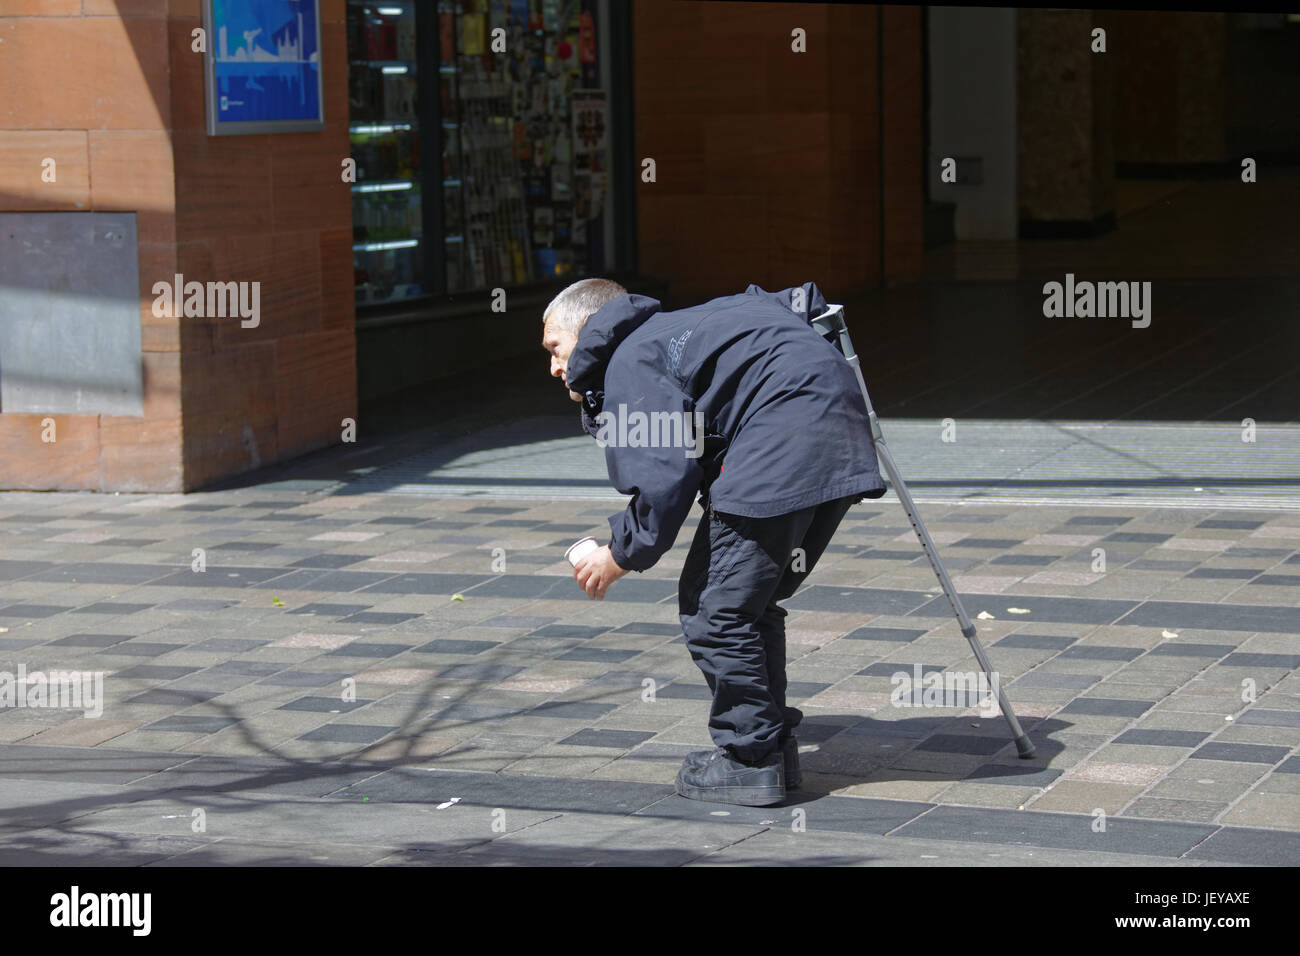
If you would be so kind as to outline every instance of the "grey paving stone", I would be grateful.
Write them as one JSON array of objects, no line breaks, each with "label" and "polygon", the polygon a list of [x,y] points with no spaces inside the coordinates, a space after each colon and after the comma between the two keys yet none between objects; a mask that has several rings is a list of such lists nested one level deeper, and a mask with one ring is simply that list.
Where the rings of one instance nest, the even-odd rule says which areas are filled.
[{"label": "grey paving stone", "polygon": [[817,716],[809,716],[805,715],[804,719],[799,723],[794,733],[800,744],[821,744],[844,732],[851,725],[838,721],[833,721]]},{"label": "grey paving stone", "polygon": [[[1005,619],[1007,606],[1029,609],[1031,620],[1042,622],[1090,624],[1110,624],[1131,611],[1136,602],[1106,599],[1050,597],[1001,593],[997,594],[958,593],[969,616],[974,617],[986,610],[995,617]],[[911,613],[920,616],[951,617],[952,613],[946,597],[941,596],[927,602]]]},{"label": "grey paving stone", "polygon": [[229,551],[253,553],[272,549],[277,547],[277,542],[233,541],[210,546],[208,551]]},{"label": "grey paving stone", "polygon": [[1262,573],[1264,569],[1211,568],[1202,567],[1188,573],[1185,577],[1193,579],[1203,578],[1210,579],[1223,579],[1228,580],[1237,579],[1246,580],[1253,578]]},{"label": "grey paving stone", "polygon": [[1250,583],[1255,586],[1300,586],[1300,575],[1287,575],[1263,574]]},{"label": "grey paving stone", "polygon": [[39,619],[51,617],[57,614],[72,610],[72,606],[41,605],[34,604],[14,603],[0,607],[0,618],[24,618]]},{"label": "grey paving stone", "polygon": [[1293,773],[1300,774],[1300,756],[1294,756],[1289,758],[1276,768],[1274,772],[1285,773]]},{"label": "grey paving stone", "polygon": [[633,657],[638,656],[639,651],[608,648],[577,647],[559,656],[558,660],[568,660],[594,662],[621,663]]},{"label": "grey paving stone", "polygon": [[1023,543],[1020,539],[1008,538],[985,538],[967,537],[953,543],[947,547],[995,549],[1008,549],[1018,546]]},{"label": "grey paving stone", "polygon": [[798,681],[790,681],[787,685],[786,693],[788,699],[801,699],[811,697],[830,687],[829,683]]},{"label": "grey paving stone", "polygon": [[217,715],[175,715],[141,727],[141,731],[178,732],[205,734],[214,733],[240,722],[239,718],[234,718]]},{"label": "grey paving stone", "polygon": [[1275,668],[1295,669],[1300,666],[1300,654],[1276,654],[1236,652],[1229,655],[1221,661],[1219,666],[1230,667]]},{"label": "grey paving stone", "polygon": [[496,704],[478,703],[471,701],[459,701],[452,704],[433,711],[429,716],[441,720],[450,720],[474,722],[489,721],[515,716],[526,712],[528,707]]},{"label": "grey paving stone", "polygon": [[420,618],[422,614],[409,613],[387,612],[364,611],[338,619],[339,624],[355,624],[391,627],[412,620]]},{"label": "grey paving stone", "polygon": [[597,720],[616,709],[615,705],[575,701],[549,701],[539,705],[528,712],[528,716],[566,719]]},{"label": "grey paving stone", "polygon": [[0,779],[15,778],[38,781],[78,782],[106,784],[124,784],[191,759],[187,755],[93,748],[0,744]]},{"label": "grey paving stone", "polygon": [[0,866],[95,867],[134,867],[166,862],[189,851],[203,848],[213,841],[198,837],[172,836],[112,832],[98,833],[80,827],[74,834],[50,827],[0,842]]},{"label": "grey paving stone", "polygon": [[55,565],[26,574],[28,580],[55,583],[132,584],[139,585],[147,583],[155,584],[176,573],[176,567],[167,565],[135,564],[112,562],[84,562],[75,564]]},{"label": "grey paving stone", "polygon": [[349,593],[361,590],[374,591],[374,586],[393,576],[384,572],[300,569],[276,576],[269,580],[254,584],[253,588],[283,591],[299,590],[306,591],[326,591],[338,593]]},{"label": "grey paving stone", "polygon": [[505,628],[538,628],[558,620],[557,618],[540,616],[521,616],[502,615],[480,622],[479,626],[485,626]]},{"label": "grey paving stone", "polygon": [[131,640],[133,635],[125,634],[112,634],[80,633],[61,638],[49,642],[50,646],[101,647],[107,647]]},{"label": "grey paving stone", "polygon": [[625,689],[644,687],[644,682],[648,679],[654,682],[656,688],[666,684],[678,675],[672,674],[652,674],[636,671],[611,670],[588,681],[588,685]]},{"label": "grey paving stone", "polygon": [[1167,534],[1144,532],[1116,532],[1102,537],[1102,541],[1113,541],[1131,543],[1144,543],[1157,544],[1169,540],[1173,535]]},{"label": "grey paving stone", "polygon": [[457,664],[444,669],[437,675],[441,679],[494,682],[501,682],[523,671],[523,667],[489,664]]},{"label": "grey paving stone", "polygon": [[409,645],[389,643],[372,643],[354,642],[329,652],[325,656],[332,656],[362,658],[385,658],[395,656],[410,649]]},{"label": "grey paving stone", "polygon": [[952,722],[952,717],[908,717],[890,720],[867,718],[844,729],[844,733],[850,736],[876,736],[910,738],[920,739],[928,736],[936,730]]},{"label": "grey paving stone", "polygon": [[167,586],[176,587],[211,588],[245,588],[264,583],[277,578],[287,577],[286,569],[237,566],[223,566],[209,563],[205,572],[197,572],[190,570],[176,571],[168,575],[149,582],[151,587]]},{"label": "grey paving stone", "polygon": [[[636,815],[681,820],[703,821],[710,820],[745,826],[763,825],[766,820],[779,820],[783,827],[788,827],[795,807],[805,810],[804,823],[808,832],[824,831],[883,835],[904,826],[935,806],[929,803],[850,797],[817,797],[798,791],[792,791],[784,804],[778,807],[747,807],[736,805],[724,805],[687,799],[676,795],[655,803],[640,811]],[[718,811],[726,813],[725,817],[715,816]]]},{"label": "grey paving stone", "polygon": [[[15,580],[50,569],[55,566],[53,562],[41,561],[26,561],[6,559],[0,559],[0,580]],[[8,518],[4,521],[13,521],[13,518]]]},{"label": "grey paving stone", "polygon": [[1045,566],[1061,559],[1061,555],[1039,555],[1021,554],[1019,555],[1003,555],[992,559],[989,563],[996,565],[1029,566]]},{"label": "grey paving stone", "polygon": [[1300,728],[1300,710],[1288,711],[1253,708],[1236,717],[1236,724]]},{"label": "grey paving stone", "polygon": [[283,663],[256,661],[228,660],[212,666],[205,670],[203,674],[252,676],[265,677],[287,669],[293,665]]},{"label": "grey paving stone", "polygon": [[1007,736],[993,737],[985,736],[936,734],[923,740],[915,749],[924,751],[979,755],[991,755],[997,753],[1014,742]]},{"label": "grey paving stone", "polygon": [[220,611],[241,603],[237,600],[217,599],[181,599],[159,605],[160,609],[187,612],[203,612]]},{"label": "grey paving stone", "polygon": [[257,682],[263,685],[295,687],[319,687],[334,684],[338,684],[344,679],[356,675],[344,672],[318,672],[287,670],[278,674],[267,677]]},{"label": "grey paving stone", "polygon": [[383,580],[361,589],[360,593],[449,595],[468,591],[477,585],[490,579],[491,575],[444,573],[418,573],[414,572],[388,576]]},{"label": "grey paving stone", "polygon": [[683,632],[679,623],[665,624],[650,622],[630,622],[614,629],[614,633],[627,633],[671,637],[679,635]]},{"label": "grey paving stone", "polygon": [[[926,601],[925,592],[859,587],[812,585],[804,589],[784,603],[789,610],[807,610],[867,614],[906,614],[919,607]],[[950,608],[941,616],[951,616]]]},{"label": "grey paving stone", "polygon": [[359,699],[352,701],[344,701],[337,697],[307,696],[282,705],[275,709],[319,713],[348,713],[373,702],[373,699]]},{"label": "grey paving stone", "polygon": [[1222,557],[1233,558],[1284,558],[1292,553],[1290,549],[1264,548],[1241,546],[1231,546],[1222,553]]},{"label": "grey paving stone", "polygon": [[1144,652],[1143,648],[1079,644],[1068,648],[1058,655],[1058,659],[1075,659],[1125,661],[1133,660]]},{"label": "grey paving stone", "polygon": [[342,604],[313,602],[286,612],[293,615],[310,615],[326,617],[342,617],[366,611],[374,605],[362,604]]},{"label": "grey paving stone", "polygon": [[639,759],[661,761],[668,763],[680,764],[688,754],[709,750],[712,748],[693,745],[672,744],[651,740],[637,746],[626,755],[630,759]]},{"label": "grey paving stone", "polygon": [[1063,714],[1074,714],[1132,718],[1139,717],[1155,705],[1156,701],[1138,700],[1119,700],[1100,698],[1076,698],[1059,712]]},{"label": "grey paving stone", "polygon": [[366,560],[372,556],[361,554],[322,553],[305,557],[290,563],[291,567],[323,569],[337,569]]},{"label": "grey paving stone", "polygon": [[1193,822],[1211,823],[1230,805],[1226,803],[1216,803],[1209,801],[1175,799],[1145,796],[1126,807],[1124,816]]},{"label": "grey paving stone", "polygon": [[410,516],[384,516],[372,519],[367,524],[395,525],[404,526],[414,526],[428,523],[432,519]]},{"label": "grey paving stone", "polygon": [[964,779],[974,782],[1020,786],[1046,787],[1062,775],[1062,770],[1051,768],[1034,768],[1027,760],[1024,766],[1005,764],[988,764],[978,768]]},{"label": "grey paving stone", "polygon": [[1148,656],[1161,657],[1189,657],[1220,658],[1230,653],[1236,649],[1236,645],[1226,645],[1199,643],[1194,643],[1179,641],[1169,641],[1154,647],[1148,652]]},{"label": "grey paving stone", "polygon": [[460,796],[462,804],[467,806],[569,811],[587,813],[629,814],[651,805],[673,793],[672,786],[586,779],[579,781],[565,778],[473,772],[419,771],[406,768],[394,768],[334,795],[359,801],[364,794],[373,802],[420,803],[442,803],[450,796]]},{"label": "grey paving stone", "polygon": [[940,806],[893,832],[893,836],[1094,851],[1169,857],[1181,857],[1219,828],[1210,825],[1139,820],[1110,816],[1104,833],[1092,830],[1093,817],[1089,815]]},{"label": "grey paving stone", "polygon": [[1024,648],[1048,650],[1062,650],[1079,640],[1073,637],[1053,635],[1012,634],[996,642],[993,646],[1011,648]]},{"label": "grey paving stone", "polygon": [[1070,518],[1064,524],[1068,526],[1078,525],[1099,526],[1116,526],[1132,521],[1131,517],[1108,515],[1077,515]]},{"label": "grey paving stone", "polygon": [[924,635],[928,632],[923,629],[908,629],[904,628],[864,626],[856,629],[845,635],[845,639],[896,642],[911,642]]},{"label": "grey paving stone", "polygon": [[653,737],[655,733],[625,730],[584,729],[559,741],[562,745],[605,747],[628,750]]},{"label": "grey paving stone", "polygon": [[1285,866],[1294,867],[1300,858],[1300,834],[1270,829],[1221,827],[1202,843],[1187,853],[1187,859],[1206,860],[1224,863],[1237,863],[1255,866]]},{"label": "grey paving stone", "polygon": [[113,645],[105,650],[105,654],[142,657],[157,657],[172,651],[185,648],[185,644],[163,643],[140,641],[128,641]]},{"label": "grey paving stone", "polygon": [[167,705],[179,707],[185,707],[205,702],[219,695],[220,691],[196,689],[181,689],[155,688],[129,698],[124,703],[129,704],[156,705]]},{"label": "grey paving stone", "polygon": [[1153,571],[1187,572],[1198,566],[1198,562],[1194,561],[1158,559],[1140,559],[1131,561],[1123,567],[1127,569]]},{"label": "grey paving stone", "polygon": [[359,725],[340,723],[329,723],[301,735],[296,739],[308,741],[321,741],[347,743],[371,743],[397,730],[399,728],[370,725]]},{"label": "grey paving stone", "polygon": [[438,639],[415,648],[414,651],[421,653],[450,654],[476,655],[495,647],[500,646],[501,642],[446,639]]},{"label": "grey paving stone", "polygon": [[610,626],[587,626],[554,624],[541,627],[524,636],[528,638],[540,637],[545,638],[571,638],[585,641],[611,630]]},{"label": "grey paving stone", "polygon": [[877,549],[861,550],[857,557],[866,559],[887,560],[909,561],[924,557],[923,553],[915,549],[905,550]]},{"label": "grey paving stone", "polygon": [[153,608],[154,604],[144,604],[101,602],[92,604],[77,608],[69,613],[82,614],[127,615],[136,613]]},{"label": "grey paving stone", "polygon": [[1209,737],[1210,733],[1183,730],[1131,729],[1118,736],[1113,743],[1149,746],[1194,747]]},{"label": "grey paving stone", "polygon": [[1194,526],[1198,528],[1212,528],[1232,530],[1253,530],[1263,525],[1264,521],[1256,521],[1241,519],[1212,519],[1203,520]]},{"label": "grey paving stone", "polygon": [[[878,661],[856,672],[856,676],[872,676],[891,677],[897,673],[904,673],[913,677],[917,663],[901,663]],[[946,666],[942,664],[920,664],[922,677],[943,672]]]},{"label": "grey paving stone", "polygon": [[[44,643],[41,638],[0,638],[0,652],[9,652],[21,650]],[[126,634],[121,637],[126,640]]]},{"label": "grey paving stone", "polygon": [[1075,674],[1035,671],[1018,678],[1012,682],[1012,686],[1066,689],[1086,689],[1101,680],[1101,675]]},{"label": "grey paving stone", "polygon": [[1257,605],[1204,604],[1189,602],[1145,601],[1114,622],[1126,626],[1244,631],[1257,631],[1273,633],[1300,633],[1300,608]]},{"label": "grey paving stone", "polygon": [[270,642],[265,640],[242,638],[209,638],[192,646],[192,650],[206,652],[229,653],[241,653],[256,649]]},{"label": "grey paving stone", "polygon": [[1210,742],[1201,746],[1189,756],[1193,759],[1218,760],[1225,761],[1274,764],[1286,757],[1290,751],[1291,747],[1224,742]]},{"label": "grey paving stone", "polygon": [[655,696],[670,699],[705,700],[710,702],[713,698],[713,694],[706,685],[680,682],[675,682],[667,686],[659,687]]},{"label": "grey paving stone", "polygon": [[200,668],[175,665],[149,665],[141,664],[116,672],[113,677],[124,679],[174,680],[196,672]]}]

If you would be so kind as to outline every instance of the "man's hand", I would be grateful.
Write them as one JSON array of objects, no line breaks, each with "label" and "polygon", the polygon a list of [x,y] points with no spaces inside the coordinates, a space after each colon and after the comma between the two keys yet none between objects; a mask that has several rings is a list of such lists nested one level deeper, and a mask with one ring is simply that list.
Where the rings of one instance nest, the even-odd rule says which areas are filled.
[{"label": "man's hand", "polygon": [[574,570],[574,578],[581,588],[586,592],[589,599],[602,600],[608,588],[616,581],[629,572],[615,564],[610,549],[607,545],[597,549],[582,560]]}]

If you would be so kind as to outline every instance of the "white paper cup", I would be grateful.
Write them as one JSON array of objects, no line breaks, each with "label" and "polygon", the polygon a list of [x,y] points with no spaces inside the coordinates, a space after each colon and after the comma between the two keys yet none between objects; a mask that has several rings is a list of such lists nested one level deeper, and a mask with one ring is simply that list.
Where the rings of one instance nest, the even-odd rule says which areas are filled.
[{"label": "white paper cup", "polygon": [[584,557],[600,547],[595,538],[589,536],[577,541],[566,550],[565,557],[575,569]]}]

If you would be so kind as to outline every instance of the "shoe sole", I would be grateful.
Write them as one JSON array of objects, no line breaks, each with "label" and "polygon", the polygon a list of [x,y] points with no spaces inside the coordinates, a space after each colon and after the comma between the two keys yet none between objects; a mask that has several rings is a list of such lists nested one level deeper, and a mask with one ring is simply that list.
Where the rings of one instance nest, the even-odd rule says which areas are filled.
[{"label": "shoe sole", "polygon": [[746,806],[772,806],[785,800],[785,789],[778,787],[726,787],[702,788],[684,784],[679,780],[676,784],[676,792],[683,797],[700,801],[723,803]]}]

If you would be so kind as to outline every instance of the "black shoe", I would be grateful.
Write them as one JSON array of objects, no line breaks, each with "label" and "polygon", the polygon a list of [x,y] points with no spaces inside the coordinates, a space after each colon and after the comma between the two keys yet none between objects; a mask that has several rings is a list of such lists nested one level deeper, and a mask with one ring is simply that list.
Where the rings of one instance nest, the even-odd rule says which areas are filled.
[{"label": "black shoe", "polygon": [[[793,733],[786,740],[782,749],[784,765],[785,785],[786,790],[800,789],[802,782],[802,777],[799,761],[798,741]],[[696,767],[701,766],[711,758],[715,751],[709,750],[703,750],[688,754],[685,762]]]},{"label": "black shoe", "polygon": [[756,764],[747,764],[733,758],[722,748],[712,752],[703,764],[692,763],[689,758],[684,762],[676,780],[676,792],[685,797],[698,800],[752,806],[770,806],[781,802],[785,799],[784,762],[780,751],[775,751]]}]

